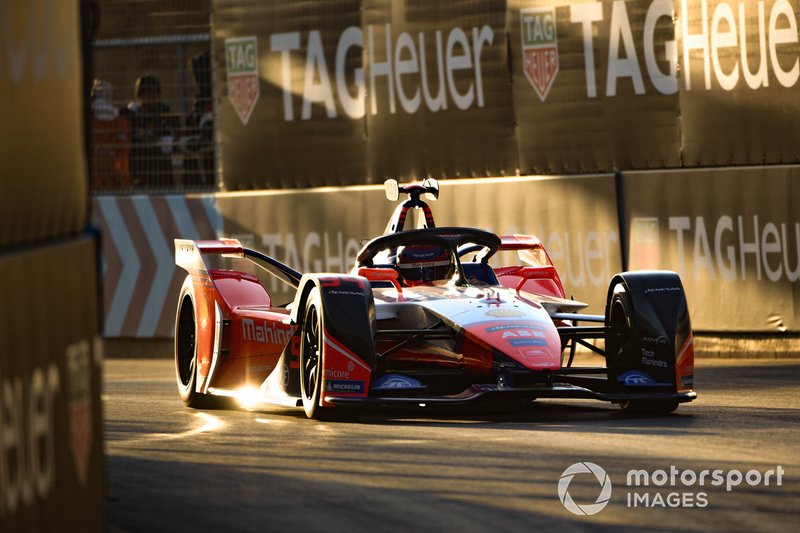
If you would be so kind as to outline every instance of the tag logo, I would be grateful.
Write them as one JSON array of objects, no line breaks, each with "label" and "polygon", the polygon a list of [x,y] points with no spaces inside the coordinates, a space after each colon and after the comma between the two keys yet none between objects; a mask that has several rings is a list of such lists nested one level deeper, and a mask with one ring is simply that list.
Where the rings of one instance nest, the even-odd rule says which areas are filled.
[{"label": "tag logo", "polygon": [[528,79],[542,102],[544,102],[559,70],[556,26],[555,7],[548,8],[536,8],[520,10],[523,69]]},{"label": "tag logo", "polygon": [[258,73],[257,37],[242,37],[225,39],[226,60],[228,91],[228,98],[243,124],[246,125],[260,95],[260,83]]},{"label": "tag logo", "polygon": [[66,358],[69,381],[69,412],[70,446],[74,463],[78,478],[81,484],[86,485],[92,441],[92,419],[91,350],[89,342],[84,340],[67,347]]},{"label": "tag logo", "polygon": [[657,217],[641,217],[632,219],[631,230],[631,257],[636,269],[644,270],[653,269],[658,269],[661,261],[660,254],[659,221]]}]

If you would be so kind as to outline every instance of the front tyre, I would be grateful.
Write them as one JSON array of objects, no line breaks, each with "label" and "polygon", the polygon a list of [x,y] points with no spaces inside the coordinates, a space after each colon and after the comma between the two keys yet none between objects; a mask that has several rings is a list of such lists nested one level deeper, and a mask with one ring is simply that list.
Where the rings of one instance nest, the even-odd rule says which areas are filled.
[{"label": "front tyre", "polygon": [[300,376],[302,401],[305,413],[310,419],[319,418],[323,410],[320,405],[321,385],[322,331],[323,321],[321,303],[317,289],[313,289],[308,298],[302,327],[301,338]]},{"label": "front tyre", "polygon": [[636,347],[633,341],[634,320],[633,310],[628,292],[622,283],[618,283],[613,288],[607,311],[607,322],[608,332],[605,339],[606,355],[609,378],[614,380],[628,368],[633,367],[626,359],[635,356]]},{"label": "front tyre", "polygon": [[358,412],[350,409],[325,407],[320,405],[322,392],[324,327],[325,322],[324,311],[318,290],[314,287],[308,297],[301,332],[300,359],[300,374],[301,396],[304,410],[308,418],[320,420],[340,421],[353,420],[358,417]]}]

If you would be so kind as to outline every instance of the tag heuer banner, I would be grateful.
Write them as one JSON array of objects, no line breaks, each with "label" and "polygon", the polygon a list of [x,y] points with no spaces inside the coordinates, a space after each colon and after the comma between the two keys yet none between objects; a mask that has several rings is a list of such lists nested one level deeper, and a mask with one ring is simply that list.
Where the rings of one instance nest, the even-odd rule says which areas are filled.
[{"label": "tag heuer banner", "polygon": [[[0,256],[0,277],[15,281],[5,286],[4,306],[25,312],[5,313],[0,324],[0,385],[2,389],[0,425],[0,532],[58,532],[67,529],[89,533],[105,531],[106,482],[101,404],[102,348],[99,331],[97,239],[93,236],[81,235],[54,243],[7,252]],[[53,275],[53,265],[58,265],[57,275]]]},{"label": "tag heuer banner", "polygon": [[629,269],[666,269],[678,271],[689,296],[694,328],[714,332],[754,331],[778,333],[795,332],[800,329],[800,221],[797,200],[800,195],[800,166],[762,167],[633,172],[624,174]]},{"label": "tag heuer banner", "polygon": [[786,0],[643,0],[584,2],[541,0],[404,1],[374,0],[318,0],[301,4],[239,0],[214,3],[215,54],[219,67],[221,135],[225,186],[230,189],[378,183],[387,178],[411,179],[607,172],[617,170],[795,163],[800,162],[800,39],[798,35],[800,4]]},{"label": "tag heuer banner", "polygon": [[[601,314],[604,309],[607,288],[612,276],[621,270],[620,238],[618,232],[617,205],[613,175],[593,175],[567,178],[562,177],[450,180],[442,184],[442,198],[432,207],[437,226],[468,226],[488,229],[501,235],[534,234],[542,240],[557,268],[570,297],[587,303],[592,311]],[[252,194],[224,193],[217,195],[217,205],[225,224],[225,233],[303,272],[348,272],[365,240],[382,233],[386,221],[397,204],[386,200],[383,187],[371,186],[332,190],[316,189],[297,191],[267,191]],[[263,280],[274,301],[292,298],[284,285],[271,276],[264,276]],[[516,252],[500,252],[491,262],[496,266],[520,264]],[[564,222],[564,212],[569,212],[571,223],[568,228]],[[505,209],[489,208],[503,204]],[[252,274],[260,275],[256,268]]]}]

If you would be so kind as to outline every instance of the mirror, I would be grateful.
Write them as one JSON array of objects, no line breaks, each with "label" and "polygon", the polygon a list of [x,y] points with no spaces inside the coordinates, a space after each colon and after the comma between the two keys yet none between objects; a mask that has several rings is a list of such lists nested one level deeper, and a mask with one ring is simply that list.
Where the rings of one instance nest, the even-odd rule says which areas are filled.
[{"label": "mirror", "polygon": [[397,201],[399,197],[399,193],[398,184],[396,180],[392,179],[387,179],[384,183],[386,198],[391,201]]},{"label": "mirror", "polygon": [[438,199],[439,193],[439,184],[437,179],[431,178],[426,178],[423,182],[423,186],[428,190],[425,195],[428,200],[434,201]]}]

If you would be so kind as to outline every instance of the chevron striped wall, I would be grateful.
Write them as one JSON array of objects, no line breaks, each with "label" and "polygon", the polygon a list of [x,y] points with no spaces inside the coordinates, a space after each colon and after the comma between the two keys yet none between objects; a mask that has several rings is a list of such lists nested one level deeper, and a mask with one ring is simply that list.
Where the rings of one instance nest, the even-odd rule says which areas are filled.
[{"label": "chevron striped wall", "polygon": [[186,273],[175,266],[173,238],[212,239],[222,235],[222,223],[214,195],[185,196],[181,195],[163,196],[98,196],[93,198],[92,209],[93,222],[102,231],[103,281],[105,316],[104,336],[109,337],[165,338],[174,336],[175,299]]}]

